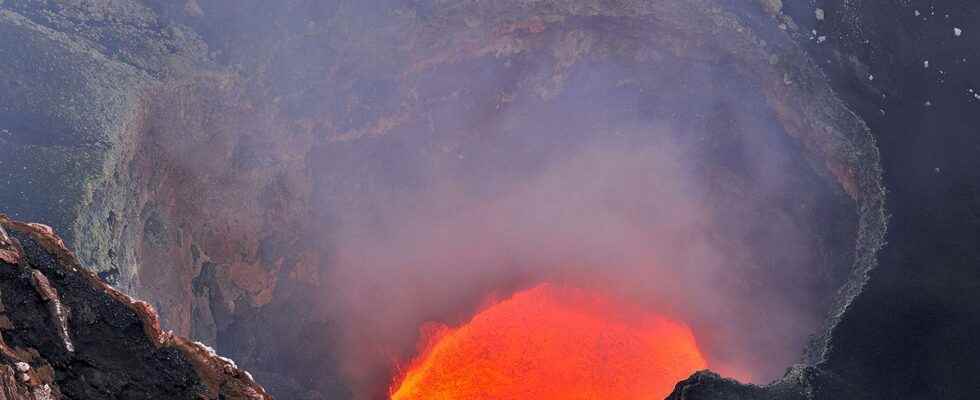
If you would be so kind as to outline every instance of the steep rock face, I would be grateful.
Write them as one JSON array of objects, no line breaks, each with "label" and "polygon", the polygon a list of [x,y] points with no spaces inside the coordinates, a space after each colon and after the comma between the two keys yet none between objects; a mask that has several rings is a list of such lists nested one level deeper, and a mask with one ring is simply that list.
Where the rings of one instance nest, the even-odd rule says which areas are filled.
[{"label": "steep rock face", "polygon": [[[0,74],[8,78],[0,84],[0,163],[0,180],[6,189],[0,195],[0,200],[14,217],[30,220],[43,220],[60,228],[84,262],[131,294],[138,291],[139,261],[131,245],[136,230],[127,223],[134,195],[126,171],[145,120],[144,91],[157,84],[205,66],[203,45],[191,32],[160,24],[150,9],[133,2],[50,2],[27,0],[3,2],[0,6],[0,34],[4,39],[0,44]],[[37,190],[38,186],[58,187],[57,191]]]},{"label": "steep rock face", "polygon": [[[980,307],[976,289],[980,283],[978,212],[980,208],[977,128],[980,124],[975,96],[980,44],[965,34],[957,37],[953,29],[974,33],[980,30],[979,12],[974,2],[953,0],[927,4],[902,1],[865,1],[819,0],[810,2],[784,2],[784,11],[800,24],[800,32],[814,34],[801,41],[814,58],[821,61],[830,78],[853,110],[867,121],[881,150],[889,205],[888,244],[879,252],[880,267],[871,272],[867,286],[848,308],[833,333],[830,349],[817,368],[858,389],[853,394],[805,398],[943,399],[973,399],[980,393],[980,382],[975,378],[980,371],[980,341],[975,333],[980,329]],[[769,398],[763,388],[749,387],[704,374],[679,386],[673,398],[714,399]],[[815,9],[821,10],[822,19],[815,18]]]},{"label": "steep rock face", "polygon": [[134,242],[141,267],[139,292],[154,300],[162,310],[166,326],[210,343],[236,318],[272,302],[280,277],[319,263],[318,254],[310,250],[304,219],[309,212],[309,177],[305,167],[305,156],[311,144],[309,132],[301,127],[286,127],[247,99],[237,79],[233,75],[216,74],[158,86],[148,94],[149,118],[128,173],[137,193],[134,220],[142,227]]},{"label": "steep rock face", "polygon": [[976,333],[980,328],[980,302],[978,298],[980,246],[980,231],[977,227],[980,204],[977,128],[980,124],[975,94],[980,63],[980,44],[973,35],[980,31],[980,11],[974,2],[957,0],[943,1],[927,6],[916,2],[819,0],[813,5],[826,11],[824,21],[812,20],[812,9],[799,6],[797,19],[831,38],[831,46],[809,45],[815,57],[825,60],[831,78],[846,89],[845,98],[874,131],[883,155],[884,180],[889,188],[890,219],[887,246],[881,251],[881,267],[871,274],[867,289],[850,307],[836,334],[824,367],[884,399],[971,399],[980,394],[980,382],[975,378],[980,371],[980,342]]},{"label": "steep rock face", "polygon": [[[303,308],[303,300],[290,300],[298,290],[287,288],[282,295],[273,296],[281,277],[315,285],[320,256],[308,238],[310,184],[305,158],[311,144],[309,123],[277,121],[273,103],[260,101],[262,93],[231,70],[217,67],[209,58],[207,47],[190,28],[158,17],[154,10],[137,1],[53,2],[26,0],[0,2],[0,71],[6,78],[0,86],[0,184],[0,204],[16,218],[45,221],[61,229],[83,264],[111,284],[156,306],[163,326],[216,347],[218,334],[233,328],[260,334],[268,316],[255,316],[259,308],[270,304],[274,318],[283,318]],[[273,357],[247,337],[232,346],[251,359]],[[307,336],[322,323],[290,330]],[[262,340],[278,343],[274,334]]]},{"label": "steep rock face", "polygon": [[6,400],[79,399],[269,399],[264,390],[232,362],[217,356],[209,348],[161,330],[155,313],[149,305],[132,299],[105,284],[91,271],[81,268],[77,260],[50,228],[42,225],[20,223],[0,214],[0,397]]},{"label": "steep rock face", "polygon": [[209,59],[207,47],[190,28],[158,18],[154,10],[137,1],[53,2],[27,0],[0,2],[0,71],[6,78],[0,84],[0,141],[0,204],[15,218],[45,221],[60,229],[84,266],[126,293],[144,298],[160,311],[163,326],[214,346],[218,332],[253,314],[255,309],[271,302],[280,276],[303,274],[303,281],[316,281],[310,266],[320,263],[303,238],[308,188],[304,159],[309,144],[309,126],[279,123],[269,116],[269,104],[256,104],[234,71],[216,67]]}]

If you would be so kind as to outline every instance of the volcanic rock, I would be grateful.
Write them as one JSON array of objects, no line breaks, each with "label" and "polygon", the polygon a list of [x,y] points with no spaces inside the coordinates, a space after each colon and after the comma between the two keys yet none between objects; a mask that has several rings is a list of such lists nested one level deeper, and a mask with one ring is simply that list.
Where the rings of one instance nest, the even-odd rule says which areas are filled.
[{"label": "volcanic rock", "polygon": [[135,300],[102,282],[94,273],[81,267],[77,259],[49,227],[14,221],[0,214],[0,246],[8,256],[0,260],[0,316],[5,322],[0,328],[0,400],[109,399],[272,399],[249,375],[205,346],[161,330],[156,313],[145,303]]},{"label": "volcanic rock", "polygon": [[711,371],[699,371],[683,381],[679,382],[667,400],[824,400],[847,399],[857,400],[869,398],[867,393],[847,383],[831,373],[815,367],[798,365],[790,368],[782,379],[764,386],[740,383],[734,380],[724,378]]}]

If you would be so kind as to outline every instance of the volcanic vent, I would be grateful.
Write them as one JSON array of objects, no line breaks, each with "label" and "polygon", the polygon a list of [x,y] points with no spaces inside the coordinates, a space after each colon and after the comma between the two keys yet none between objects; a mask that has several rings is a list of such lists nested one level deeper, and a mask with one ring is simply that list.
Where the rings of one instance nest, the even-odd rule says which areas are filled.
[{"label": "volcanic vent", "polygon": [[430,399],[574,399],[578,398],[653,399],[665,398],[676,383],[698,370],[707,367],[689,327],[685,325],[645,311],[613,302],[599,294],[544,284],[521,292],[482,311],[469,322],[455,329],[446,327],[434,328],[428,345],[403,378],[393,388],[391,400]]},{"label": "volcanic vent", "polygon": [[[153,1],[126,22],[176,42],[131,43],[129,30],[58,14],[85,10],[48,2],[54,12],[31,10],[24,2],[4,3],[43,23],[26,32],[23,18],[2,12],[2,25],[25,36],[47,38],[55,27],[82,38],[65,46],[60,33],[45,43],[61,52],[26,49],[40,41],[10,40],[11,54],[33,54],[83,84],[72,93],[87,110],[80,124],[73,113],[51,113],[65,127],[113,121],[104,145],[77,144],[97,152],[83,157],[58,146],[44,155],[71,163],[21,161],[45,174],[54,166],[95,176],[78,190],[79,207],[60,206],[61,197],[40,197],[65,216],[82,259],[120,287],[156,305],[166,328],[208,343],[246,367],[279,398],[381,398],[399,394],[404,382],[421,391],[441,387],[434,374],[450,355],[547,347],[468,340],[490,331],[512,342],[519,331],[484,327],[488,322],[526,320],[526,326],[554,333],[554,325],[603,326],[604,330],[569,330],[559,338],[609,351],[628,347],[637,357],[617,363],[630,374],[591,368],[591,379],[568,379],[620,391],[658,392],[683,371],[650,372],[652,361],[636,355],[695,348],[701,360],[684,366],[684,372],[706,366],[727,376],[762,383],[778,378],[791,363],[821,361],[828,333],[873,266],[883,224],[877,153],[862,124],[830,91],[822,74],[794,43],[795,25],[773,9],[781,2],[540,0],[440,1],[203,0],[186,2]],[[18,78],[8,107],[18,116],[63,101],[65,89],[18,63],[0,63]],[[150,78],[129,64],[150,65],[181,42],[202,62],[169,62]],[[12,159],[37,156],[32,129],[3,140]],[[122,59],[119,68],[99,68],[106,60],[69,64],[101,52]],[[653,330],[658,337],[682,338],[679,346],[643,345]],[[13,175],[24,187],[34,187],[35,175]],[[142,63],[131,58],[136,49],[152,50]],[[574,355],[588,365],[601,351]],[[508,363],[499,379],[517,379]],[[667,359],[692,359],[691,351],[683,351]],[[144,16],[159,16],[161,24],[145,22]],[[96,6],[92,21],[106,21]]]},{"label": "volcanic vent", "polygon": [[[658,398],[680,378],[704,366],[747,382],[766,383],[779,378],[790,364],[819,361],[833,319],[863,283],[881,225],[876,153],[863,128],[822,83],[822,78],[772,20],[741,19],[740,15],[702,8],[699,1],[642,6],[625,16],[613,7],[590,13],[577,8],[512,19],[495,5],[474,5],[442,15],[452,22],[420,32],[419,43],[441,43],[411,48],[406,69],[389,89],[403,98],[393,112],[356,130],[339,130],[314,152],[322,222],[330,224],[330,259],[321,306],[335,326],[340,370],[355,396],[403,398],[566,398],[542,377],[547,375],[601,398]],[[583,310],[573,311],[547,284],[581,289],[636,311],[628,322]],[[545,361],[561,348],[591,346],[594,350],[568,353],[569,370]],[[574,329],[580,324],[605,327],[597,331]],[[551,349],[535,341],[566,341]]]}]

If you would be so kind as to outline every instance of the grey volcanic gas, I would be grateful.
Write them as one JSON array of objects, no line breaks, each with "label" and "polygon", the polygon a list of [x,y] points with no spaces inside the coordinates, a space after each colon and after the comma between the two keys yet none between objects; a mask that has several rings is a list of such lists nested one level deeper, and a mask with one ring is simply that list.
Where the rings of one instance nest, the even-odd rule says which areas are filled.
[{"label": "grey volcanic gas", "polygon": [[[498,22],[504,6],[474,5],[445,14],[453,22],[423,30],[398,82],[398,111],[363,129],[333,136],[335,142],[322,146],[313,161],[322,175],[317,195],[331,224],[331,260],[322,302],[339,326],[340,360],[356,391],[378,389],[381,371],[411,359],[419,327],[428,322],[463,324],[492,296],[505,297],[514,290],[543,282],[566,282],[623,295],[691,325],[713,370],[761,384],[779,377],[789,365],[802,361],[809,340],[814,359],[820,359],[822,335],[831,317],[859,284],[868,259],[855,256],[875,249],[854,245],[860,237],[873,237],[879,226],[876,156],[861,125],[833,97],[777,28],[754,33],[736,15],[680,4],[635,6],[627,16],[617,6],[590,11],[556,7],[568,15],[527,15],[515,22]],[[474,14],[489,20],[462,31]],[[765,43],[752,34],[778,35]],[[451,38],[430,48],[432,37]]]},{"label": "grey volcanic gas", "polygon": [[[416,356],[422,329],[430,324],[464,324],[490,302],[543,283],[568,284],[620,299],[690,326],[710,369],[748,382],[769,383],[795,363],[813,364],[824,358],[829,333],[874,266],[884,224],[878,152],[862,121],[842,104],[795,40],[801,34],[776,1],[736,2],[724,0],[642,1],[546,0],[444,1],[194,0],[184,2],[123,0],[94,6],[15,3],[0,15],[0,28],[30,40],[3,41],[10,54],[28,54],[79,86],[65,94],[42,73],[17,63],[0,62],[0,73],[18,75],[0,88],[10,95],[0,119],[16,121],[0,152],[25,168],[3,176],[13,188],[0,201],[30,205],[11,211],[18,219],[52,218],[85,263],[126,292],[146,299],[159,309],[164,327],[207,343],[235,359],[280,398],[380,398]],[[65,196],[38,194],[32,182],[53,180],[52,174],[76,183]],[[29,126],[78,127],[75,134],[38,142]],[[54,160],[32,164],[23,155],[35,153]],[[67,39],[48,30],[80,33]]]}]

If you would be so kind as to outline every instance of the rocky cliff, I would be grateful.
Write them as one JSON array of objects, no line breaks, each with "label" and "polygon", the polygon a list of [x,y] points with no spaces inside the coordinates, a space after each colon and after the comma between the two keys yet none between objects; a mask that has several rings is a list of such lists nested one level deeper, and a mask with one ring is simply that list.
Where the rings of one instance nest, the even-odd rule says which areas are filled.
[{"label": "rocky cliff", "polygon": [[135,300],[102,282],[94,273],[81,267],[76,257],[64,246],[64,242],[47,226],[13,221],[0,214],[0,399],[11,400],[102,399],[271,399],[246,371],[238,369],[232,361],[218,356],[208,347],[161,330],[154,308],[143,302]]},{"label": "rocky cliff", "polygon": [[[146,300],[158,310],[162,326],[216,347],[218,333],[243,320],[256,320],[256,309],[271,303],[280,276],[303,274],[319,261],[303,240],[310,183],[303,162],[309,147],[308,127],[280,122],[270,115],[270,106],[230,68],[218,65],[204,41],[193,29],[160,16],[151,6],[138,1],[0,1],[0,106],[0,205],[14,218],[44,222],[58,228],[83,265],[123,292]],[[240,356],[256,351],[253,343]]]}]

